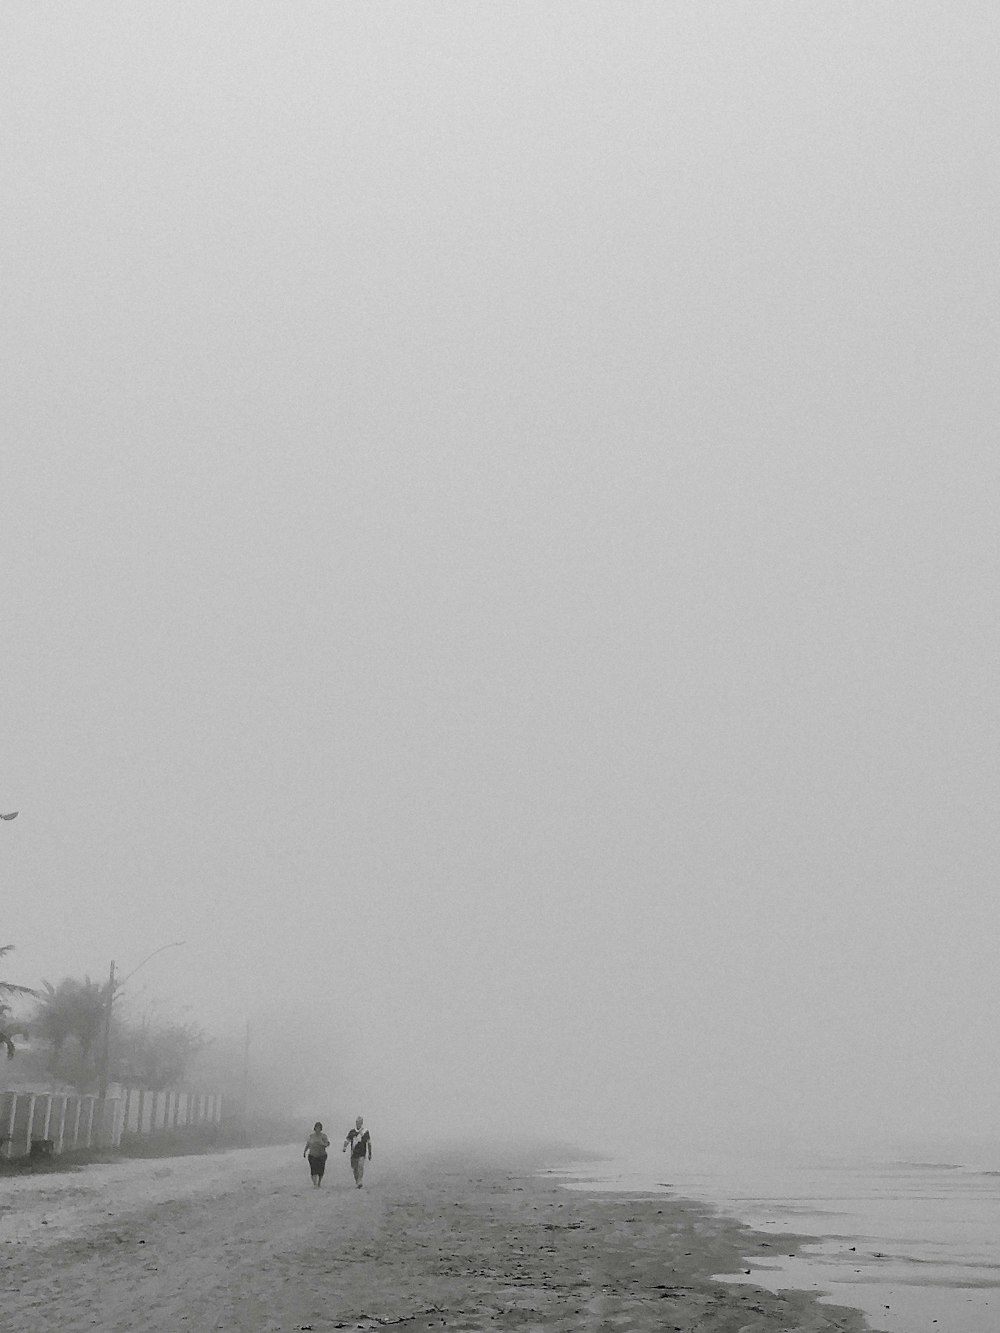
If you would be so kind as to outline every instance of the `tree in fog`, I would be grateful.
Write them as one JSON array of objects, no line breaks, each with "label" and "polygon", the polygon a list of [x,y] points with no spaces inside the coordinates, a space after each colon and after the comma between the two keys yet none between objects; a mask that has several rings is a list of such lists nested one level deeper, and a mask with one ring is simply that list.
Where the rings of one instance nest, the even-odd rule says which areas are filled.
[{"label": "tree in fog", "polygon": [[138,1024],[121,1023],[115,1032],[113,1070],[118,1079],[158,1091],[181,1082],[195,1059],[206,1047],[208,1040],[201,1028],[192,1023],[156,1022],[147,1018]]},{"label": "tree in fog", "polygon": [[49,1045],[50,1065],[54,1069],[59,1065],[66,1041],[73,1035],[75,988],[77,984],[66,978],[55,988],[48,980],[43,980],[40,1002],[32,1023],[34,1033]]},{"label": "tree in fog", "polygon": [[[7,997],[18,996],[35,996],[34,990],[28,987],[4,980],[0,980],[0,1043],[6,1050],[8,1058],[12,1058],[15,1052],[13,1037],[22,1033],[24,1029],[21,1024],[14,1021],[11,1007],[7,1002]],[[13,950],[13,945],[0,946],[0,959]]]},{"label": "tree in fog", "polygon": [[[43,980],[43,991],[31,1023],[32,1032],[48,1043],[50,1050],[50,1067],[53,1072],[61,1072],[72,1082],[82,1086],[96,1076],[95,1058],[106,1017],[108,997],[107,984],[101,985],[88,976],[81,980],[66,976],[55,986]],[[75,1060],[68,1053],[68,1045],[72,1040],[77,1049]]]}]

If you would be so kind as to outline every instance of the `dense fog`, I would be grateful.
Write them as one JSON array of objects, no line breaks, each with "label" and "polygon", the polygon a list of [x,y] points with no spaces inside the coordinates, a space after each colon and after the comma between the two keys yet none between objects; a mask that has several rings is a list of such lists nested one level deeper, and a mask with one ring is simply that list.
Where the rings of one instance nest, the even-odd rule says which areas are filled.
[{"label": "dense fog", "polygon": [[0,827],[6,977],[23,982],[137,968],[122,1001],[187,1016],[239,1052],[249,1020],[254,1080],[287,1086],[290,1110],[339,1122],[360,1112],[387,1138],[501,1134],[821,1145],[873,1136],[990,1133],[999,1089],[992,1049],[997,935],[996,491],[996,10],[988,5],[745,4],[11,5],[0,11],[4,289],[0,532],[4,577],[1,806],[20,815]]}]

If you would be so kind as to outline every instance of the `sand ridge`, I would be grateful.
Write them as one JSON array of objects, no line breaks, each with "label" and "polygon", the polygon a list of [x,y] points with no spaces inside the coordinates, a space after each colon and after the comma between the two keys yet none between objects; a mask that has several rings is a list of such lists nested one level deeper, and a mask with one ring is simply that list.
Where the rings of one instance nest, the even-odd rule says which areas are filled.
[{"label": "sand ridge", "polygon": [[737,1269],[744,1254],[767,1258],[764,1239],[696,1204],[659,1195],[633,1198],[568,1190],[519,1170],[442,1163],[375,1163],[365,1189],[356,1191],[337,1153],[332,1156],[324,1189],[314,1190],[295,1146],[92,1168],[65,1176],[30,1177],[0,1182],[0,1251],[4,1262],[3,1327],[9,1333],[41,1333],[45,1330],[238,1330],[257,1333],[398,1327],[412,1333],[434,1330],[699,1330],[703,1333],[859,1333],[865,1326],[858,1313],[816,1303],[803,1293],[778,1293],[714,1282],[710,1274]]}]

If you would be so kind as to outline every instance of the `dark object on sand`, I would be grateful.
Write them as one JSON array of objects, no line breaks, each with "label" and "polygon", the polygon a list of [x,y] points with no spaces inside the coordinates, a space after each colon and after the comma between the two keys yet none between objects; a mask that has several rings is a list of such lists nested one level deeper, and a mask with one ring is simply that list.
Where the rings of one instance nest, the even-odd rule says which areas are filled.
[{"label": "dark object on sand", "polygon": [[49,1158],[53,1156],[54,1152],[54,1140],[50,1139],[32,1139],[30,1149],[30,1158]]},{"label": "dark object on sand", "polygon": [[8,813],[0,813],[0,819],[8,821],[12,820],[17,817],[19,811],[15,811]]}]

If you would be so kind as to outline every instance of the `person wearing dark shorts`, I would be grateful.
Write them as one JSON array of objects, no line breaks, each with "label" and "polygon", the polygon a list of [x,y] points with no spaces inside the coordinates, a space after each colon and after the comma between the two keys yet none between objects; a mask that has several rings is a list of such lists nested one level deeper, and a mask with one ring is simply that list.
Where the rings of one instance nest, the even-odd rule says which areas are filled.
[{"label": "person wearing dark shorts", "polygon": [[315,1187],[320,1187],[322,1183],[330,1140],[323,1130],[322,1122],[316,1122],[312,1132],[308,1137],[304,1149],[303,1156],[308,1158],[312,1182]]}]

